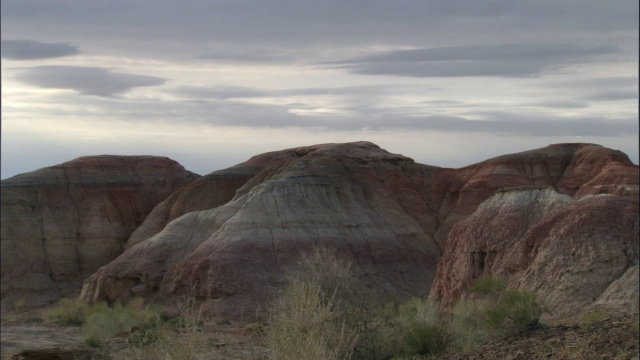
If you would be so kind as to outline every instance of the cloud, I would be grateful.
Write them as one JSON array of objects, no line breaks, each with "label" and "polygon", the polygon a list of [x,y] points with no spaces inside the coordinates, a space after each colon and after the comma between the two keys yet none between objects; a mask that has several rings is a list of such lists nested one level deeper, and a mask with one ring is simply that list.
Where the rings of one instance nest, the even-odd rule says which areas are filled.
[{"label": "cloud", "polygon": [[638,100],[638,90],[613,90],[609,91],[605,91],[597,92],[588,96],[586,96],[582,99],[588,100],[597,101],[607,101],[630,100]]},{"label": "cloud", "polygon": [[325,121],[315,118],[315,126],[324,125],[330,130],[377,130],[381,131],[402,130],[447,132],[464,134],[469,133],[479,133],[509,136],[550,137],[567,136],[600,136],[607,137],[634,134],[638,132],[638,123],[632,119],[601,119],[585,117],[571,118],[546,115],[533,116],[524,118],[514,113],[497,112],[488,120],[479,120],[458,116],[435,115],[431,116],[393,116],[389,113],[388,117],[378,118],[363,117],[359,118],[349,118],[339,122],[335,121]]},{"label": "cloud", "polygon": [[[543,114],[534,115],[503,111],[476,111],[475,116],[482,116],[482,120],[467,121],[467,127],[461,124],[460,129],[475,132],[479,131],[497,134],[542,137],[575,136],[595,136],[608,137],[632,135],[637,134],[639,130],[637,119],[631,118],[607,118],[584,116],[578,116],[574,117]],[[454,129],[453,124],[448,124]],[[473,125],[469,124],[478,122]]]},{"label": "cloud", "polygon": [[576,78],[541,82],[540,85],[547,87],[556,88],[560,87],[565,88],[613,88],[611,87],[620,88],[638,88],[638,76],[629,76],[627,77],[607,77],[585,78]]},{"label": "cloud", "polygon": [[360,58],[355,62],[417,62],[452,61],[515,60],[544,60],[553,59],[562,60],[593,55],[606,54],[617,51],[614,46],[583,47],[567,44],[504,44],[502,45],[488,45],[458,46],[420,49],[389,51]]},{"label": "cloud", "polygon": [[23,72],[15,77],[23,83],[43,88],[70,89],[85,95],[92,95],[104,97],[112,97],[126,92],[136,87],[155,86],[164,84],[167,80],[159,77],[113,72],[107,68],[95,67],[65,66],[38,66],[40,67],[23,68]]},{"label": "cloud", "polygon": [[415,92],[436,91],[442,89],[432,86],[409,85],[391,84],[373,85],[330,87],[296,88],[281,90],[263,89],[234,86],[184,86],[169,90],[168,93],[182,97],[196,99],[209,99],[222,100],[233,99],[299,97],[310,96],[373,96],[396,95]]},{"label": "cloud", "polygon": [[589,104],[585,102],[581,101],[571,100],[547,100],[538,102],[525,104],[525,105],[532,106],[548,108],[557,109],[575,109],[588,108]]},{"label": "cloud", "polygon": [[[338,132],[370,131],[383,133],[387,131],[428,131],[465,134],[488,134],[512,136],[548,137],[571,136],[596,136],[605,137],[637,135],[638,131],[637,119],[616,117],[604,118],[584,116],[559,116],[551,114],[540,114],[534,115],[516,111],[492,111],[476,109],[466,115],[412,115],[411,110],[402,107],[379,109],[366,104],[347,108],[348,115],[337,114],[309,104],[259,104],[212,99],[199,102],[184,100],[141,102],[123,99],[118,101],[115,107],[113,99],[97,97],[86,98],[83,104],[76,109],[55,106],[74,100],[67,94],[60,94],[51,99],[51,108],[41,108],[48,116],[63,119],[88,115],[134,123],[159,123],[207,126],[283,129],[288,128],[311,129],[315,131]],[[3,111],[15,118],[14,112],[24,111],[19,108],[5,107]],[[295,109],[302,109],[307,111],[296,113]],[[30,112],[25,115],[31,118],[34,113]]]},{"label": "cloud", "polygon": [[203,60],[211,60],[219,62],[230,63],[234,64],[239,63],[281,63],[290,61],[294,57],[292,52],[284,51],[278,51],[272,50],[268,51],[264,49],[226,48],[213,53],[200,55],[195,57],[196,59]]},{"label": "cloud", "polygon": [[252,88],[233,86],[215,86],[211,87],[197,86],[184,86],[173,90],[172,93],[179,96],[198,99],[216,99],[221,100],[239,98],[253,98],[270,96],[271,92]]},{"label": "cloud", "polygon": [[[174,43],[197,43],[199,50],[193,54],[209,53],[201,49],[211,44],[234,44],[238,47],[275,47],[306,49],[310,46],[330,44],[334,48],[344,45],[426,45],[425,40],[442,44],[482,43],[493,39],[510,37],[517,39],[538,35],[538,39],[546,39],[552,36],[592,39],[594,33],[621,31],[637,32],[638,1],[612,0],[571,1],[541,0],[521,2],[504,0],[473,1],[465,0],[432,1],[416,0],[399,0],[391,3],[387,0],[370,0],[365,3],[335,0],[313,2],[294,0],[217,0],[163,1],[160,6],[155,0],[142,0],[125,3],[94,1],[68,1],[46,2],[38,0],[2,0],[3,29],[18,33],[42,34],[42,27],[52,31],[54,36],[78,32],[97,38],[124,39],[135,42],[150,40],[144,48],[152,47],[162,38]],[[164,46],[156,46],[157,51],[167,51]]]},{"label": "cloud", "polygon": [[21,40],[1,40],[1,50],[2,58],[5,58],[15,60],[35,60],[62,57],[78,54],[79,52],[76,46],[68,43],[44,43],[35,41]]},{"label": "cloud", "polygon": [[616,53],[619,49],[610,45],[587,47],[569,44],[503,44],[501,45],[486,45],[460,46],[387,51],[339,62],[327,63],[356,74],[387,75],[422,77],[492,76],[519,77],[536,76],[547,70],[571,64],[587,62],[597,56]]}]

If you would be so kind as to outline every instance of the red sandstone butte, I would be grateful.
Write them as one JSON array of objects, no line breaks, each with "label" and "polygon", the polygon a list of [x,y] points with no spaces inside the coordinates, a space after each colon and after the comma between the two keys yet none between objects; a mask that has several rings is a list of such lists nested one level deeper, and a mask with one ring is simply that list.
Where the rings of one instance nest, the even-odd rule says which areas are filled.
[{"label": "red sandstone butte", "polygon": [[62,164],[15,176],[1,182],[1,264],[2,308],[11,308],[15,302],[24,300],[27,306],[38,306],[50,303],[62,297],[76,296],[79,292],[83,281],[97,270],[121,254],[128,238],[156,205],[176,190],[193,181],[196,175],[187,171],[176,162],[165,157],[141,156],[105,156],[82,157]]}]

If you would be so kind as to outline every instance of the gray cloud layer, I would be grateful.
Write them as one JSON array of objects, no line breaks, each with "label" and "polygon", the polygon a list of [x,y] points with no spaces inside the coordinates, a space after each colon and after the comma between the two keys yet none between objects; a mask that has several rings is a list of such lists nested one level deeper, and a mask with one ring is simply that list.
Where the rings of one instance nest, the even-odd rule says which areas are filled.
[{"label": "gray cloud layer", "polygon": [[195,99],[213,99],[224,100],[229,99],[279,97],[304,96],[369,96],[390,95],[417,90],[425,91],[429,90],[433,91],[438,89],[434,87],[386,84],[388,85],[375,85],[353,86],[322,88],[296,88],[285,90],[272,90],[233,86],[185,86],[169,91],[173,94],[183,97]]},{"label": "gray cloud layer", "polygon": [[585,47],[569,44],[504,44],[500,45],[484,45],[462,46],[390,51],[379,53],[337,63],[337,66],[358,74],[390,75],[427,77],[484,76],[497,76],[518,77],[539,75],[544,71],[555,67],[592,61],[595,56],[617,53],[617,47],[610,45],[591,47]]},{"label": "gray cloud layer", "polygon": [[106,97],[110,97],[124,93],[136,87],[155,86],[164,84],[166,79],[150,76],[121,73],[113,72],[109,69],[98,67],[62,66],[40,66],[38,67],[24,68],[22,73],[15,76],[18,80],[27,84],[43,88],[71,89],[85,95],[92,95]]},{"label": "gray cloud layer", "polygon": [[[111,119],[126,125],[170,124],[183,129],[230,127],[293,129],[297,132],[345,137],[362,132],[408,144],[405,134],[437,131],[438,137],[429,140],[432,146],[441,146],[448,153],[464,152],[459,146],[439,137],[477,139],[479,143],[496,135],[512,135],[528,143],[549,143],[545,137],[568,136],[561,141],[580,141],[572,137],[594,135],[615,145],[621,139],[637,148],[637,102],[638,0],[591,0],[569,1],[547,0],[369,0],[365,2],[338,0],[309,1],[293,0],[139,0],[135,1],[37,0],[1,0],[2,55],[6,59],[43,59],[39,65],[87,65],[9,68],[3,60],[3,85],[12,86],[16,80],[42,88],[69,89],[88,96],[78,96],[70,92],[10,91],[3,98],[3,126],[26,127],[34,116],[44,119],[86,118],[110,131]],[[167,79],[140,75],[148,72],[171,78],[171,85],[149,90],[149,97],[117,96],[137,87],[163,85]],[[157,145],[160,150],[169,142],[209,154],[211,147],[200,148],[182,135],[168,136]],[[77,45],[86,54],[61,62],[46,61],[48,57],[73,55]],[[116,72],[124,58],[128,63],[130,74]],[[412,146],[425,149],[419,135]],[[4,153],[19,155],[15,147]],[[392,79],[376,75],[405,76]],[[207,141],[219,143],[214,134]]]},{"label": "gray cloud layer", "polygon": [[596,101],[610,101],[627,100],[631,100],[638,99],[638,90],[637,89],[633,90],[617,90],[601,91],[585,97],[583,99],[587,100]]},{"label": "gray cloud layer", "polygon": [[[182,100],[142,103],[123,100],[114,100],[106,98],[86,98],[86,107],[93,109],[86,114],[94,116],[102,110],[102,116],[133,122],[180,122],[186,125],[190,123],[260,128],[306,128],[320,131],[401,130],[450,132],[455,133],[481,133],[499,135],[541,137],[576,136],[597,136],[606,137],[638,134],[637,118],[604,118],[584,116],[569,117],[542,113],[535,115],[522,113],[519,108],[500,111],[492,111],[472,109],[468,116],[430,115],[408,115],[403,108],[383,109],[370,108],[366,105],[349,107],[352,114],[348,116],[331,114],[301,115],[291,112],[292,109],[306,108],[304,104],[267,105],[231,101],[221,99],[197,100]],[[74,110],[68,114],[65,109],[59,109],[49,115],[64,118],[70,115],[83,116],[83,110]],[[59,95],[55,102],[60,103],[71,101],[67,96]],[[464,106],[463,102],[455,106]]]},{"label": "gray cloud layer", "polygon": [[[164,43],[174,47],[193,45],[191,57],[208,53],[204,57],[234,61],[272,61],[305,53],[312,58],[328,49],[336,50],[351,46],[385,45],[420,48],[517,41],[538,43],[558,38],[596,43],[615,32],[638,33],[638,2],[629,0],[579,1],[538,0],[534,1],[488,0],[484,1],[454,0],[443,1],[431,0],[375,0],[360,2],[335,0],[313,1],[285,0],[206,0],[172,1],[141,0],[133,2],[111,1],[78,1],[2,0],[2,33],[6,36],[40,39],[47,37],[104,40],[123,46],[127,43],[145,42],[145,51],[167,52]],[[315,47],[322,51],[308,51]],[[39,28],[47,28],[44,34]]]},{"label": "gray cloud layer", "polygon": [[35,41],[21,40],[1,40],[1,50],[2,58],[5,58],[15,60],[35,60],[61,57],[78,54],[79,52],[76,46],[66,43],[43,43]]}]

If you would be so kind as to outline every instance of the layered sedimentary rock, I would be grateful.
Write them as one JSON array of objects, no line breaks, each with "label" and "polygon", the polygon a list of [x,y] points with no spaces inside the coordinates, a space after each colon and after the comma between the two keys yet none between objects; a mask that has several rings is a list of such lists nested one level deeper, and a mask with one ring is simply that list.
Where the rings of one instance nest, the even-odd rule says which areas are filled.
[{"label": "layered sedimentary rock", "polygon": [[[462,296],[469,294],[469,285],[480,276],[489,274],[509,278],[512,286],[528,288],[537,291],[546,302],[552,318],[572,315],[597,301],[600,307],[629,307],[638,297],[638,288],[629,284],[638,282],[637,272],[638,258],[638,168],[621,152],[590,144],[557,144],[544,148],[495,158],[460,170],[470,173],[463,188],[474,193],[472,203],[483,201],[479,209],[462,205],[462,211],[452,211],[456,219],[440,230],[445,246],[430,296],[450,305]],[[474,209],[470,213],[463,209]]]},{"label": "layered sedimentary rock", "polygon": [[[512,284],[532,286],[560,302],[574,295],[569,287],[554,290],[543,286],[553,287],[553,281],[573,282],[575,278],[552,278],[543,271],[554,264],[561,270],[565,260],[553,262],[550,257],[561,244],[574,243],[585,259],[577,260],[584,272],[569,262],[567,267],[581,279],[600,265],[605,275],[598,273],[600,285],[575,301],[574,306],[585,306],[594,301],[625,298],[617,288],[627,289],[630,268],[637,263],[637,254],[628,249],[638,243],[637,228],[638,167],[620,152],[589,144],[560,144],[521,153],[502,156],[460,169],[445,169],[418,164],[403,156],[388,153],[370,142],[310,146],[259,155],[244,163],[186,187],[159,206],[129,241],[129,249],[90,278],[84,285],[82,297],[88,301],[121,299],[137,295],[169,303],[187,294],[195,296],[203,310],[210,314],[237,315],[260,308],[282,281],[283,271],[296,261],[297,254],[316,245],[331,246],[353,262],[357,277],[387,298],[403,299],[413,295],[427,295],[435,278],[432,295],[450,303],[466,291],[469,283],[483,272],[513,275]],[[612,264],[623,259],[617,253],[610,258],[585,251],[613,239],[626,251],[627,263]],[[214,177],[234,176],[234,185],[212,186]],[[617,218],[608,222],[608,216],[590,217],[592,213],[605,213]],[[587,237],[582,223],[594,224]],[[223,204],[240,182],[233,199]],[[619,230],[606,232],[610,226]],[[549,234],[539,235],[546,228]]]},{"label": "layered sedimentary rock", "polygon": [[79,293],[82,283],[87,277],[122,253],[126,241],[154,207],[177,189],[191,182],[197,176],[187,171],[175,161],[164,157],[140,156],[93,156],[84,157],[55,166],[16,176],[2,181],[1,214],[1,260],[2,307],[11,307],[16,300],[24,300],[27,305],[44,305],[65,296],[72,296]]},{"label": "layered sedimentary rock", "polygon": [[432,280],[440,252],[430,233],[424,229],[434,227],[437,208],[427,208],[421,196],[429,197],[429,189],[421,187],[423,177],[428,178],[437,168],[416,164],[409,158],[389,153],[369,143],[323,145],[294,149],[253,159],[269,165],[237,191],[237,195],[231,202],[210,210],[188,213],[169,223],[163,231],[131,248],[107,266],[99,270],[86,284],[83,290],[83,298],[91,300],[112,300],[137,295],[170,299],[190,294],[201,300],[203,309],[209,313],[238,315],[245,309],[254,309],[265,303],[274,288],[281,284],[283,270],[295,263],[299,252],[320,245],[332,247],[355,264],[354,270],[363,281],[389,295],[405,297],[417,293],[425,294]]},{"label": "layered sedimentary rock", "polygon": [[[523,287],[536,291],[547,307],[551,316],[556,318],[574,315],[601,297],[601,307],[619,307],[620,303],[633,304],[638,297],[637,278],[638,254],[638,199],[608,195],[590,195],[577,199],[557,193],[553,188],[534,188],[499,192],[481,204],[472,215],[454,225],[449,233],[442,259],[439,265],[431,296],[443,301],[446,307],[468,292],[470,284],[480,276],[489,274],[506,278],[512,286]],[[629,280],[635,277],[634,286],[629,287]]]},{"label": "layered sedimentary rock", "polygon": [[257,174],[260,167],[242,164],[231,168],[215,172],[201,177],[170,195],[167,199],[158,204],[146,218],[144,222],[132,233],[124,248],[128,248],[160,232],[169,222],[186,213],[214,208],[225,204],[233,198],[238,189]]}]

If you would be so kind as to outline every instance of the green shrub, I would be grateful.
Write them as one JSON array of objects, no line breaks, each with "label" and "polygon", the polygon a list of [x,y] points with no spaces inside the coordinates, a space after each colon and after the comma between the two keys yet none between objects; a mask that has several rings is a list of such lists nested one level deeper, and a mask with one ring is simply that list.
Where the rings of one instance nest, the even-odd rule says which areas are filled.
[{"label": "green shrub", "polygon": [[488,327],[495,332],[499,334],[506,334],[523,330],[530,327],[537,326],[543,310],[541,303],[539,302],[535,293],[527,290],[516,289],[508,290],[506,287],[506,283],[503,279],[491,277],[483,277],[478,280],[471,289],[478,294],[487,296],[490,299],[489,304],[484,311],[484,318]]},{"label": "green shrub", "polygon": [[449,310],[449,320],[447,324],[452,335],[451,340],[451,349],[458,351],[467,351],[476,346],[487,342],[492,339],[492,333],[487,330],[486,324],[483,315],[488,305],[487,302],[479,299],[471,300],[463,298],[457,301]]},{"label": "green shrub", "polygon": [[398,315],[396,319],[400,336],[400,348],[396,349],[396,352],[408,356],[412,356],[435,355],[444,352],[450,345],[452,339],[448,325],[448,320],[440,310],[440,305],[435,301],[428,299],[413,298],[408,301],[398,306]]},{"label": "green shrub", "polygon": [[59,302],[57,306],[47,312],[47,318],[51,321],[59,325],[65,326],[76,325],[82,325],[86,320],[89,315],[103,310],[108,307],[105,302],[101,302],[89,305],[78,298],[74,299],[63,298]]},{"label": "green shrub", "polygon": [[536,325],[543,310],[534,292],[523,290],[509,290],[504,279],[489,277],[480,278],[472,288],[476,295],[474,299],[461,299],[446,313],[442,312],[437,301],[414,298],[396,307],[381,305],[372,300],[376,297],[354,278],[350,270],[350,264],[340,259],[327,249],[316,249],[312,252],[302,255],[297,272],[289,273],[287,285],[271,304],[269,325],[266,329],[265,337],[271,359],[355,359],[412,359],[417,359],[454,351],[468,350],[503,334]]},{"label": "green shrub", "polygon": [[134,328],[143,329],[153,327],[159,324],[162,317],[159,310],[152,308],[143,308],[143,299],[136,299],[125,305],[119,302],[115,304],[112,308],[107,307],[88,316],[82,330],[83,336],[87,339],[93,339],[98,340],[107,339],[123,333],[130,333]]},{"label": "green shrub", "polygon": [[168,319],[163,321],[164,325],[171,327],[184,328],[200,328],[205,325],[202,320],[179,317],[178,318]]},{"label": "green shrub", "polygon": [[401,354],[408,356],[418,356],[435,355],[450,351],[467,351],[476,346],[487,342],[498,336],[518,331],[537,324],[543,310],[534,292],[523,290],[508,290],[504,279],[490,277],[482,277],[471,288],[476,294],[475,299],[461,299],[452,306],[446,314],[442,312],[438,303],[432,300],[412,299],[398,307],[398,316],[396,321],[399,325],[399,333],[403,334],[401,340]]},{"label": "green shrub", "polygon": [[99,340],[92,338],[86,338],[88,339],[84,339],[84,343],[89,346],[95,348],[101,347],[101,344]]},{"label": "green shrub", "polygon": [[507,290],[506,281],[502,278],[498,277],[494,277],[489,275],[490,276],[483,276],[476,280],[472,286],[471,289],[472,292],[478,294],[488,296],[494,299],[499,298]]},{"label": "green shrub", "polygon": [[[137,312],[145,315],[141,316],[143,324],[132,328],[128,336],[129,347],[110,354],[111,358],[118,359],[158,359],[171,360],[194,359],[202,358],[202,354],[206,353],[209,339],[201,330],[204,325],[196,306],[196,298],[192,295],[187,295],[175,305],[180,310],[181,318],[168,319],[156,309],[143,307],[141,303],[128,305],[129,308],[137,307]],[[181,336],[176,336],[175,328],[179,326]]]},{"label": "green shrub", "polygon": [[450,336],[447,332],[446,326],[442,326],[421,322],[414,322],[407,330],[403,337],[403,341],[407,355],[435,355],[440,354],[446,350],[450,343]]},{"label": "green shrub", "polygon": [[159,341],[161,337],[159,331],[155,328],[145,328],[134,332],[129,336],[129,343],[137,347],[146,346],[150,344],[153,344]]}]

